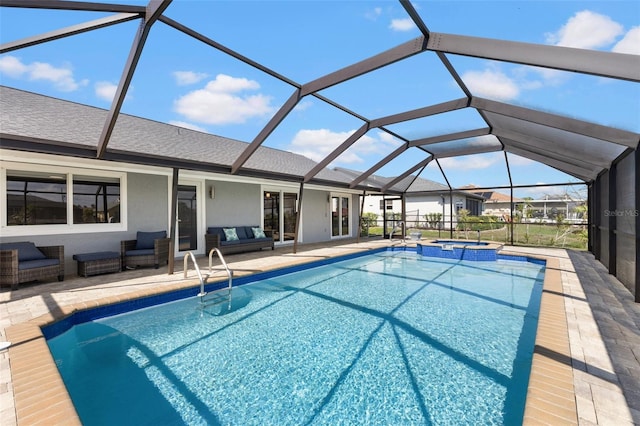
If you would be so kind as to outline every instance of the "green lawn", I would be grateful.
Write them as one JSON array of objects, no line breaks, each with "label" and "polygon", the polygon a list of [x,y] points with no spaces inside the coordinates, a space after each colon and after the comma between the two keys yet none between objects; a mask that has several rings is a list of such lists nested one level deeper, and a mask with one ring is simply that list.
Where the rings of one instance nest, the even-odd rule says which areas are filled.
[{"label": "green lawn", "polygon": [[[587,250],[587,232],[585,226],[575,226],[563,225],[559,227],[554,224],[514,224],[514,245],[568,248],[582,250]],[[500,224],[498,229],[481,231],[480,238],[484,241],[492,241],[511,244],[510,225]],[[408,228],[407,235],[412,232],[421,232],[423,238],[429,239],[436,238],[450,238],[450,230],[440,231],[436,230]],[[470,231],[466,232],[457,230],[453,232],[453,239],[469,239],[476,240],[478,231]],[[370,227],[368,236],[382,236],[382,227]]]}]

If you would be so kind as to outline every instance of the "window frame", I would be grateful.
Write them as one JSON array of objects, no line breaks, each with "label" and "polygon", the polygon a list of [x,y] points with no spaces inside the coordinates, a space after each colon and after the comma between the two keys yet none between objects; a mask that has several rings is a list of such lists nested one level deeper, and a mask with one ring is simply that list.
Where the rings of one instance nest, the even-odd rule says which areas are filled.
[{"label": "window frame", "polygon": [[[33,163],[3,162],[0,171],[0,195],[3,201],[0,211],[0,228],[3,236],[24,236],[45,235],[98,233],[103,232],[118,232],[127,230],[127,172],[122,172],[90,169],[78,167],[66,167]],[[8,225],[7,210],[7,177],[13,171],[27,174],[32,173],[36,174],[47,173],[64,175],[66,179],[66,224],[18,225]],[[75,175],[81,179],[88,177],[95,178],[118,179],[120,184],[120,223],[74,223],[73,212],[73,183]]]}]

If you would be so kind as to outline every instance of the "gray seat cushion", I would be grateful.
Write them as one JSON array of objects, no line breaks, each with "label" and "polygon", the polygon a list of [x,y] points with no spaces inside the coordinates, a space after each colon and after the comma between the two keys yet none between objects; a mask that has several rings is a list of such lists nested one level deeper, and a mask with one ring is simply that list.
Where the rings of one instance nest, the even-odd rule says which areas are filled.
[{"label": "gray seat cushion", "polygon": [[46,258],[44,259],[39,259],[35,260],[23,261],[18,263],[18,270],[25,270],[50,266],[56,266],[60,264],[60,261],[57,259]]},{"label": "gray seat cushion", "polygon": [[35,260],[46,259],[46,256],[37,248],[33,242],[14,242],[10,243],[4,243],[0,244],[0,250],[18,250],[18,262],[28,261]]},{"label": "gray seat cushion", "polygon": [[136,241],[136,250],[149,249],[154,249],[154,241],[157,239],[161,239],[166,238],[166,231],[144,232],[138,230]]},{"label": "gray seat cushion", "polygon": [[80,262],[86,262],[91,261],[112,259],[116,259],[120,257],[120,253],[118,252],[104,251],[106,252],[102,252],[84,253],[73,255],[73,259]]},{"label": "gray seat cushion", "polygon": [[155,253],[153,248],[149,249],[131,250],[125,252],[125,256],[145,256],[152,255],[152,257]]}]

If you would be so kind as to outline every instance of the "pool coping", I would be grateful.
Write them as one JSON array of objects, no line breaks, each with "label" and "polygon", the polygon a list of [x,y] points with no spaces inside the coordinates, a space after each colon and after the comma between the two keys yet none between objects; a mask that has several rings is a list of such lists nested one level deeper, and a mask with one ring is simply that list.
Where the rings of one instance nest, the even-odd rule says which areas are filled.
[{"label": "pool coping", "polygon": [[[169,283],[159,287],[137,290],[125,294],[105,297],[88,302],[74,303],[5,329],[7,340],[12,342],[9,352],[17,424],[62,423],[69,425],[81,425],[80,420],[49,350],[42,328],[64,319],[77,312],[134,300],[199,287],[199,282],[193,281]],[[535,345],[525,406],[523,424],[578,424],[568,332],[559,259],[542,256],[527,255],[526,257],[546,261],[546,266]],[[302,260],[284,268],[299,267],[314,261]],[[283,267],[274,267],[257,273],[275,273]],[[363,249],[357,253],[372,253],[379,249]],[[252,276],[256,273],[247,273],[242,276]],[[522,257],[521,253],[513,253],[514,256]],[[512,255],[506,249],[503,254]]]}]

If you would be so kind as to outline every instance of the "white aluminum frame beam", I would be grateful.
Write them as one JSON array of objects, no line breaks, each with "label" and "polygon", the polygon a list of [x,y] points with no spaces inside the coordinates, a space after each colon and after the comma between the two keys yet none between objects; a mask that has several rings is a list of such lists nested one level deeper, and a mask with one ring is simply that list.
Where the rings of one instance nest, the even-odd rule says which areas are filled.
[{"label": "white aluminum frame beam", "polygon": [[305,175],[304,180],[306,182],[310,180],[339,156],[369,130],[386,125],[407,121],[413,119],[421,118],[455,110],[464,108],[469,104],[466,97],[455,100],[433,105],[373,120],[366,123],[337,148],[321,161],[309,172]]},{"label": "white aluminum frame beam", "polygon": [[573,166],[583,168],[581,169],[592,171],[592,170],[601,171],[607,167],[602,167],[586,161],[573,157],[561,155],[547,149],[532,145],[508,138],[501,138],[503,145],[508,146],[517,147],[540,156],[545,157],[557,164],[560,169],[562,169],[562,164],[566,164],[568,166]]},{"label": "white aluminum frame beam", "polygon": [[508,62],[581,73],[618,79],[640,82],[640,55],[635,55],[556,46],[534,44],[468,36],[431,32],[427,44],[427,49],[434,51]]},{"label": "white aluminum frame beam", "polygon": [[459,148],[454,149],[448,152],[444,152],[440,153],[429,151],[428,152],[432,153],[435,157],[439,159],[452,157],[487,153],[500,151],[503,149],[502,145],[498,146],[474,146],[472,145],[467,147]]},{"label": "white aluminum frame beam", "polygon": [[120,13],[111,16],[98,19],[52,31],[35,36],[25,38],[11,42],[3,43],[0,47],[0,54],[1,54],[63,38],[122,23],[140,18],[140,14],[132,13]]},{"label": "white aluminum frame beam", "polygon": [[488,126],[484,128],[482,128],[447,134],[430,137],[411,141],[409,142],[409,146],[414,147],[424,147],[429,145],[434,144],[451,141],[466,139],[475,137],[488,135],[491,134],[491,130]]},{"label": "white aluminum frame beam", "polygon": [[146,9],[145,17],[134,40],[120,80],[110,109],[98,143],[97,152],[97,158],[101,158],[105,152],[118,117],[132,78],[150,30],[152,26],[158,19],[170,4],[173,0],[151,0]]},{"label": "white aluminum frame beam", "polygon": [[570,161],[577,160],[585,164],[591,164],[592,167],[608,168],[617,155],[612,158],[606,157],[603,153],[590,150],[587,154],[582,147],[570,147],[562,144],[562,141],[552,141],[500,128],[494,128],[492,133],[502,140],[505,139],[519,143],[526,146],[530,146],[532,150],[555,159],[564,159]]},{"label": "white aluminum frame beam", "polygon": [[425,50],[425,38],[421,36],[417,38],[359,62],[353,64],[329,74],[307,83],[302,86],[302,96],[314,93],[383,67],[414,55]]},{"label": "white aluminum frame beam", "polygon": [[[470,106],[479,110],[493,113],[570,132],[621,145],[635,149],[640,141],[640,135],[632,132],[605,126],[590,122],[584,121],[549,113],[517,106],[477,97],[473,97],[470,102]],[[490,118],[488,125],[492,125]]]},{"label": "white aluminum frame beam", "polygon": [[140,14],[145,12],[145,6],[116,4],[81,1],[56,0],[2,0],[1,7],[13,7],[39,9],[64,10],[85,11],[105,12],[124,13],[133,13]]},{"label": "white aluminum frame beam", "polygon": [[567,163],[563,161],[554,159],[548,156],[531,150],[531,148],[527,146],[523,146],[503,138],[504,148],[505,151],[536,161],[549,166],[557,170],[568,174],[578,178],[586,182],[593,180],[598,175],[599,171],[592,168],[581,167],[577,165]]},{"label": "white aluminum frame beam", "polygon": [[350,183],[350,188],[354,188],[361,182],[366,179],[376,171],[401,154],[408,149],[408,144],[403,144],[395,150],[366,171],[360,175]]},{"label": "white aluminum frame beam", "polygon": [[391,188],[398,183],[419,169],[422,169],[428,165],[432,161],[434,157],[430,154],[427,158],[412,167],[406,171],[402,174],[396,177],[381,188],[381,190],[384,194],[389,188]]}]

